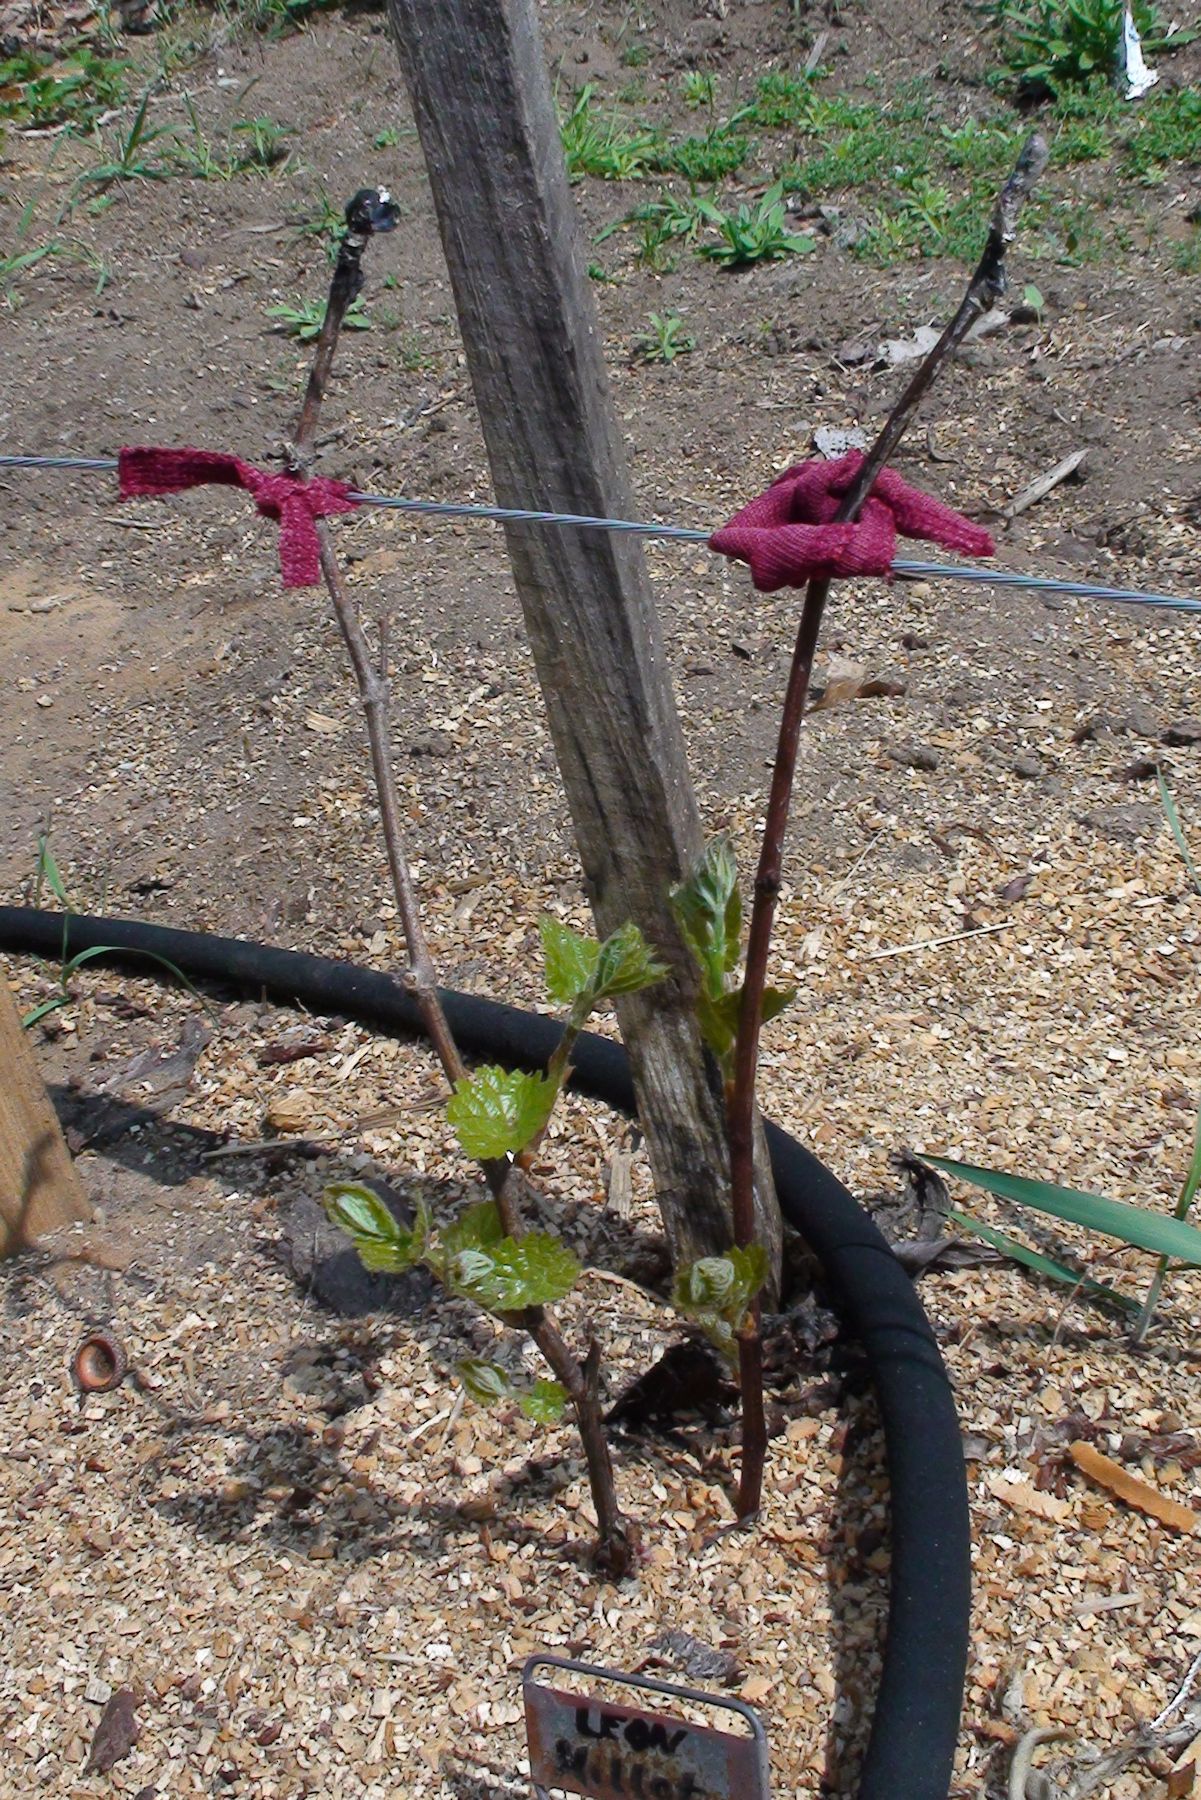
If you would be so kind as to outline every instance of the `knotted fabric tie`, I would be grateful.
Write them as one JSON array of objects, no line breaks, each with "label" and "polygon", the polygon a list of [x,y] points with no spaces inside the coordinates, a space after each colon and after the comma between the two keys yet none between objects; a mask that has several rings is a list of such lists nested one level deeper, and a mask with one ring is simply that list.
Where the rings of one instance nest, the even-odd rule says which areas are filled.
[{"label": "knotted fabric tie", "polygon": [[188,448],[181,449],[126,447],[117,454],[121,498],[165,495],[212,483],[241,487],[252,495],[259,512],[280,524],[279,553],[284,587],[316,585],[320,582],[319,544],[314,524],[318,518],[355,509],[358,504],[344,483],[323,476],[307,479],[292,473],[263,471],[231,455]]},{"label": "knotted fabric tie", "polygon": [[834,523],[841,499],[852,485],[864,461],[862,453],[854,450],[833,461],[810,461],[791,468],[708,539],[711,550],[749,563],[755,588],[765,592],[804,585],[810,579],[854,575],[888,575],[895,552],[897,533],[972,555],[994,555],[995,545],[989,534],[940,501],[912,486],[887,467],[880,472],[854,523]]}]

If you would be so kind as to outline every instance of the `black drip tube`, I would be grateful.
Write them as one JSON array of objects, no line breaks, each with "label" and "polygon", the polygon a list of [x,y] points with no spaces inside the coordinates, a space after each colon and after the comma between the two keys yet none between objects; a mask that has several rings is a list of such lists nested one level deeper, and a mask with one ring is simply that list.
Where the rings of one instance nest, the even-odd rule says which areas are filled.
[{"label": "black drip tube", "polygon": [[[945,1800],[951,1776],[966,1668],[970,1601],[970,1534],[965,1468],[958,1420],[945,1367],[915,1289],[877,1229],[838,1180],[797,1141],[768,1123],[767,1136],[781,1209],[821,1260],[846,1322],[865,1347],[884,1425],[890,1491],[892,1544],[887,1644],[857,1800]],[[0,907],[0,949],[58,958],[78,951],[102,945],[143,973],[161,973],[160,965],[137,957],[140,951],[166,958],[192,979],[234,983],[307,1008],[420,1035],[422,1027],[414,1000],[393,977],[347,963],[249,942],[120,920]],[[561,1033],[558,1021],[483,998],[442,989],[447,1018],[462,1050],[511,1066],[543,1066]],[[617,1042],[585,1032],[574,1052],[575,1088],[627,1114],[635,1108],[626,1051]]]}]

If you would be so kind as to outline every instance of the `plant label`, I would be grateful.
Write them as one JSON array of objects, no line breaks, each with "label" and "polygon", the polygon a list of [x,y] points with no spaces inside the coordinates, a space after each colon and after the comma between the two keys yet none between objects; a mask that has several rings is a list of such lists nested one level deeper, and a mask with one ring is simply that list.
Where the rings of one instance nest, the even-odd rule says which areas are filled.
[{"label": "plant label", "polygon": [[[758,1715],[744,1702],[564,1659],[535,1656],[527,1662],[522,1679],[532,1780],[536,1800],[550,1800],[555,1793],[585,1796],[589,1800],[769,1800],[767,1741]],[[741,1729],[731,1731],[580,1692],[542,1685],[533,1675],[540,1666],[569,1671],[592,1682],[618,1683],[647,1693],[682,1698],[697,1706],[724,1710],[737,1716]]]}]

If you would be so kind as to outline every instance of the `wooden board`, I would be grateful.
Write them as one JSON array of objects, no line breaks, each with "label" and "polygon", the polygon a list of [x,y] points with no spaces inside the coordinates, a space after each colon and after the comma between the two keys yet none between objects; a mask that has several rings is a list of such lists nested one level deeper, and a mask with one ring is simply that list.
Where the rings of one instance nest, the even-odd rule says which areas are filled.
[{"label": "wooden board", "polygon": [[0,1256],[27,1247],[41,1235],[68,1223],[91,1218],[91,1210],[83,1195],[68,1148],[36,1064],[34,1049],[21,1023],[8,983],[0,976]]},{"label": "wooden board", "polygon": [[[428,168],[498,504],[599,516],[632,517],[630,489],[532,0],[390,0],[390,11]],[[605,934],[631,918],[674,965],[674,980],[618,1005],[666,1229],[677,1262],[720,1251],[730,1243],[726,1142],[720,1083],[703,1053],[693,1014],[695,971],[674,927],[666,896],[700,850],[700,826],[643,551],[636,537],[604,531],[511,525],[508,547],[597,926]],[[757,1197],[760,1235],[777,1265],[782,1226],[763,1155]]]}]

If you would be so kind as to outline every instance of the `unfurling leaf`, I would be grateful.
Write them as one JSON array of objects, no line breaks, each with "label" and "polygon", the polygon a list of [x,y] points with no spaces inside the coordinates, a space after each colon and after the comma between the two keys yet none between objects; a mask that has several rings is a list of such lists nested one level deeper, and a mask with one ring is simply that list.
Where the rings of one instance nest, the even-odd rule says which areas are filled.
[{"label": "unfurling leaf", "polygon": [[681,1272],[679,1287],[680,1302],[689,1307],[723,1311],[736,1286],[737,1276],[732,1262],[727,1257],[706,1257],[698,1260]]},{"label": "unfurling leaf", "polygon": [[579,933],[549,915],[544,915],[539,924],[545,964],[545,978],[548,995],[556,1004],[570,1005],[590,991],[601,947],[595,939]]},{"label": "unfurling leaf", "polygon": [[516,1386],[505,1371],[496,1364],[483,1359],[467,1358],[457,1364],[457,1372],[465,1390],[471,1398],[481,1405],[491,1405],[499,1402],[516,1400],[525,1415],[539,1424],[553,1424],[561,1417],[568,1400],[567,1391],[558,1382],[542,1378],[525,1387]]},{"label": "unfurling leaf", "polygon": [[508,1375],[496,1364],[481,1359],[467,1358],[456,1364],[456,1371],[467,1394],[481,1405],[490,1405],[513,1396],[513,1387]]},{"label": "unfurling leaf", "polygon": [[[726,1063],[735,1045],[741,1010],[743,989],[742,985],[714,999],[702,994],[698,1000],[697,1013],[702,1038],[721,1063]],[[781,990],[769,987],[764,990],[761,1003],[761,1022],[767,1023],[779,1015],[795,999],[796,989]]]},{"label": "unfurling leaf", "polygon": [[670,892],[670,903],[681,931],[700,968],[705,992],[712,1001],[720,998],[725,990],[726,978],[738,964],[741,945],[741,907],[736,859],[728,839],[722,838],[709,843],[689,878]]},{"label": "unfurling leaf", "polygon": [[600,944],[548,916],[540,922],[546,969],[547,990],[553,1000],[572,1007],[575,1024],[582,1025],[589,1012],[603,999],[638,991],[668,974],[667,966],[653,960],[640,928],[628,921]]},{"label": "unfurling leaf", "polygon": [[559,1383],[553,1380],[543,1378],[534,1382],[529,1389],[519,1395],[519,1402],[522,1412],[533,1421],[543,1424],[554,1424],[561,1417],[568,1400],[567,1390]]},{"label": "unfurling leaf", "polygon": [[697,1018],[703,1042],[725,1067],[735,1045],[741,1002],[741,989],[712,998],[703,991],[697,999]]},{"label": "unfurling leaf", "polygon": [[668,973],[667,966],[654,960],[641,930],[633,922],[627,922],[610,935],[600,946],[592,983],[593,1001],[639,991],[659,980]]},{"label": "unfurling leaf", "polygon": [[496,1202],[490,1199],[471,1206],[440,1234],[440,1248],[445,1255],[454,1255],[465,1249],[487,1249],[503,1240],[504,1232]]},{"label": "unfurling leaf", "polygon": [[446,1260],[446,1282],[458,1293],[493,1313],[507,1313],[554,1303],[571,1291],[581,1271],[578,1261],[560,1240],[547,1234],[531,1233],[519,1239],[505,1238],[485,1248],[464,1248]]},{"label": "unfurling leaf", "polygon": [[766,1024],[781,1014],[795,999],[797,990],[793,988],[783,990],[770,987],[765,987],[761,1002],[761,1022]]},{"label": "unfurling leaf", "polygon": [[736,1350],[736,1336],[744,1321],[750,1304],[767,1279],[770,1263],[766,1250],[758,1243],[745,1248],[733,1247],[722,1256],[702,1258],[678,1271],[673,1289],[672,1301],[677,1310],[693,1320],[722,1353],[732,1359]]},{"label": "unfurling leaf", "polygon": [[425,1208],[419,1208],[414,1228],[410,1230],[400,1225],[384,1202],[367,1186],[357,1183],[335,1183],[326,1188],[323,1198],[327,1217],[351,1236],[360,1259],[366,1268],[378,1272],[400,1273],[408,1269],[423,1255],[428,1235],[429,1219]]},{"label": "unfurling leaf", "polygon": [[458,1080],[446,1114],[466,1155],[481,1160],[496,1160],[524,1149],[545,1127],[559,1089],[553,1080],[520,1071],[508,1071],[496,1066],[484,1066],[472,1076]]}]

